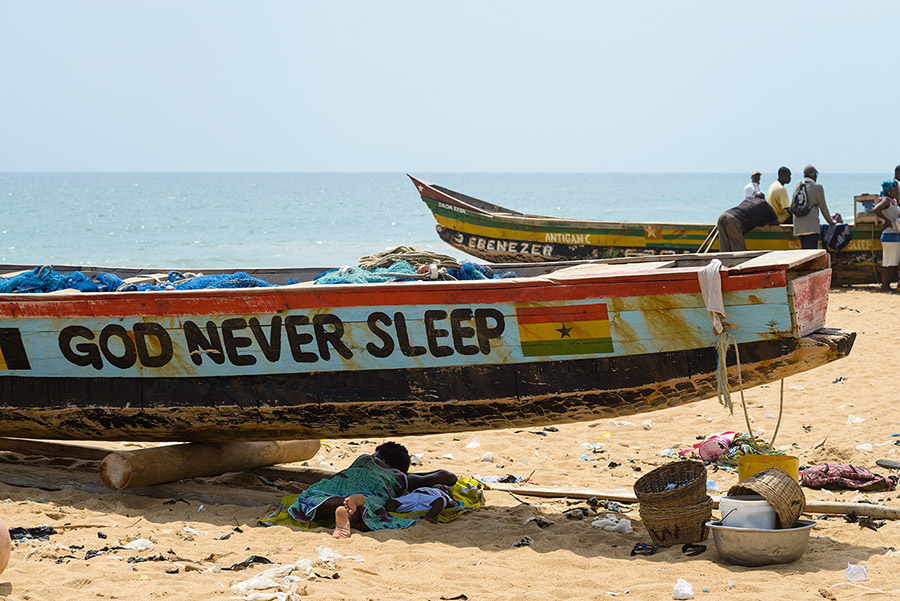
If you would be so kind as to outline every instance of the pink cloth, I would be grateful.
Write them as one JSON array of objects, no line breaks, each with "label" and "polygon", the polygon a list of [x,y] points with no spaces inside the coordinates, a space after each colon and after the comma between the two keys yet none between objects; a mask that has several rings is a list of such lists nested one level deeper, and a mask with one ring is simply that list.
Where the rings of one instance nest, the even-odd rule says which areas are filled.
[{"label": "pink cloth", "polygon": [[849,489],[870,491],[893,490],[895,484],[892,480],[875,474],[866,468],[845,464],[818,464],[802,471],[801,476],[802,484],[811,488]]}]

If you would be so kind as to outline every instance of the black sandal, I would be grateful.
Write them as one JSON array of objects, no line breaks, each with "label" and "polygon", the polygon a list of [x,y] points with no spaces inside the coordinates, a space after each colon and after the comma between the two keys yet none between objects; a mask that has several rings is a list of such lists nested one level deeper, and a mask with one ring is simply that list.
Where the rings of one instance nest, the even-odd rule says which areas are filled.
[{"label": "black sandal", "polygon": [[688,543],[690,544],[685,544],[682,548],[683,553],[688,556],[695,556],[701,554],[707,550],[707,546],[700,544],[692,544]]}]

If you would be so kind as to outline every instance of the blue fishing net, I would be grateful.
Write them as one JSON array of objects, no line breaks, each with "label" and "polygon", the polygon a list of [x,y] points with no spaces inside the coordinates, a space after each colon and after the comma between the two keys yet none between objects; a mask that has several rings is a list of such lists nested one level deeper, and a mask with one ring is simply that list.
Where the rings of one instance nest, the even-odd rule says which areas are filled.
[{"label": "blue fishing net", "polygon": [[[389,267],[380,267],[373,270],[368,270],[358,267],[347,266],[322,273],[315,278],[315,284],[353,284],[380,283],[402,281],[418,281],[432,279],[426,274],[418,274],[416,267],[403,260],[398,260]],[[490,266],[477,264],[470,261],[462,261],[460,269],[445,269],[444,271],[449,277],[440,279],[459,280],[480,280],[516,277],[515,272],[507,271],[497,275]]]},{"label": "blue fishing net", "polygon": [[[49,266],[41,266],[31,271],[6,278],[0,278],[0,293],[45,293],[68,289],[78,290],[82,292],[117,292],[208,289],[270,287],[277,285],[241,272],[226,274],[187,276],[177,271],[168,272],[167,281],[156,283],[130,283],[126,285],[117,275],[110,273],[101,273],[92,279],[77,271],[67,274],[58,273]],[[298,281],[292,279],[285,283],[292,284]]]},{"label": "blue fishing net", "polygon": [[[279,285],[251,276],[244,272],[237,272],[229,274],[202,275],[190,277],[176,271],[170,271],[167,276],[168,281],[157,284],[146,283],[130,284],[120,289],[120,291],[148,291],[218,289],[239,288],[270,287]],[[293,284],[298,280],[288,280],[286,284]]]},{"label": "blue fishing net", "polygon": [[115,289],[122,284],[122,280],[113,274],[102,273],[92,280],[78,270],[68,274],[60,274],[48,266],[41,266],[27,272],[6,278],[0,278],[0,293],[44,293],[67,289],[73,289],[85,292],[106,292]]}]

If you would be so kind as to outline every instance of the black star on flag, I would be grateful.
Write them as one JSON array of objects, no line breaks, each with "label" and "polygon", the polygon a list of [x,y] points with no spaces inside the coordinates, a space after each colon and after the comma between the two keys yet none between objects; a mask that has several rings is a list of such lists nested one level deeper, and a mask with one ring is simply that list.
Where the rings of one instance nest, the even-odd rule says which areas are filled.
[{"label": "black star on flag", "polygon": [[561,328],[557,329],[556,331],[560,332],[561,336],[561,339],[566,337],[570,337],[571,328],[567,328],[565,324],[563,323]]}]

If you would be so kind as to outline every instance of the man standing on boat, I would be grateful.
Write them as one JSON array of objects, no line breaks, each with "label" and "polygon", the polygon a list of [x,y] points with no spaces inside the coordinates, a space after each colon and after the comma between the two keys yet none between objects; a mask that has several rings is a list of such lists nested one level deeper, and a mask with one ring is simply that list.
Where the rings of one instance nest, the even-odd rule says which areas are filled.
[{"label": "man standing on boat", "polygon": [[721,252],[746,251],[745,234],[757,227],[763,225],[776,225],[780,223],[773,209],[764,197],[750,196],[737,206],[723,213],[719,218],[717,222],[719,241],[719,248]]},{"label": "man standing on boat", "polygon": [[754,197],[764,199],[765,195],[761,191],[759,185],[761,178],[761,173],[758,169],[751,172],[751,181],[744,187],[744,199]]},{"label": "man standing on boat", "polygon": [[825,200],[824,189],[822,185],[817,183],[818,170],[810,164],[805,167],[803,172],[804,178],[796,187],[793,195],[797,195],[797,188],[805,186],[810,211],[804,215],[794,215],[793,234],[800,239],[802,249],[814,249],[818,248],[820,233],[819,213],[821,213],[829,225],[833,225],[834,221],[829,211]]},{"label": "man standing on boat", "polygon": [[767,200],[774,210],[779,221],[784,224],[792,223],[792,216],[787,209],[790,207],[791,199],[785,186],[791,182],[791,170],[785,166],[778,168],[778,179],[768,188]]}]

